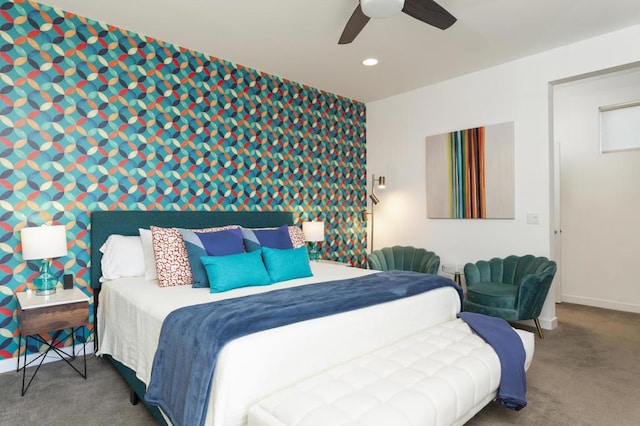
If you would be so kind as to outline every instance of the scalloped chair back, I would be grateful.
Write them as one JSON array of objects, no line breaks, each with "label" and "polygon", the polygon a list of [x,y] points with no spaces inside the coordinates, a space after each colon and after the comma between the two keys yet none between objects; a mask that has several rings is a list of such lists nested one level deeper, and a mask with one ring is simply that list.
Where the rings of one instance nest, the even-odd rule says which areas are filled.
[{"label": "scalloped chair back", "polygon": [[383,271],[392,270],[402,270],[433,274],[437,274],[440,263],[440,258],[435,253],[422,248],[418,248],[411,246],[395,246],[391,247],[386,247],[379,250],[374,250],[368,257],[368,264],[370,269]]},{"label": "scalloped chair back", "polygon": [[525,320],[534,320],[540,339],[544,338],[538,318],[548,293],[557,268],[556,262],[544,257],[536,257],[532,255],[518,256],[513,255],[505,258],[494,258],[488,261],[479,261],[475,263],[467,263],[464,268],[464,272],[467,289],[467,293],[464,305],[464,311],[475,312],[502,318],[508,321]]}]

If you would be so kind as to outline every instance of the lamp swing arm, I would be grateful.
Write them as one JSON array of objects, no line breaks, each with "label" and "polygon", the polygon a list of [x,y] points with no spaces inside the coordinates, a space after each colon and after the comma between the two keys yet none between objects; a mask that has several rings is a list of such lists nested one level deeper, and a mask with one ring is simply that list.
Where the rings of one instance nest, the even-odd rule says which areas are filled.
[{"label": "lamp swing arm", "polygon": [[366,220],[368,215],[372,216],[371,217],[371,233],[370,237],[371,245],[370,250],[373,251],[374,247],[374,208],[380,201],[380,200],[375,193],[375,187],[377,183],[378,189],[382,189],[386,187],[386,180],[384,176],[375,177],[375,174],[372,174],[371,188],[371,192],[369,196],[372,202],[371,208],[371,212],[367,212],[366,210],[362,211],[362,216],[363,220]]}]

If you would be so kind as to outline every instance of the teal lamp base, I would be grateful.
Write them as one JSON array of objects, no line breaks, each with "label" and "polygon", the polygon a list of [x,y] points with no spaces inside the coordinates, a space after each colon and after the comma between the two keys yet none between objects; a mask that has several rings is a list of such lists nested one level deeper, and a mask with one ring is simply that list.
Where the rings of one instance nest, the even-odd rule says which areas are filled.
[{"label": "teal lamp base", "polygon": [[317,251],[317,247],[315,243],[311,243],[308,250],[310,260],[315,261],[320,259],[320,253],[318,249]]},{"label": "teal lamp base", "polygon": [[40,274],[35,280],[34,278],[34,283],[36,290],[35,294],[37,295],[44,296],[54,294],[56,294],[57,280],[50,272],[50,259],[44,259],[40,270]]}]

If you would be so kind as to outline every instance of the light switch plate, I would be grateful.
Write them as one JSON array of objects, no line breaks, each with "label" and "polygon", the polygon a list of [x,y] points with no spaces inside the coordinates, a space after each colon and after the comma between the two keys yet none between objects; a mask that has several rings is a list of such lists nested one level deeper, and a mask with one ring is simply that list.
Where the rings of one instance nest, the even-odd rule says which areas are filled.
[{"label": "light switch plate", "polygon": [[540,222],[539,214],[537,213],[527,213],[527,224],[539,224]]}]

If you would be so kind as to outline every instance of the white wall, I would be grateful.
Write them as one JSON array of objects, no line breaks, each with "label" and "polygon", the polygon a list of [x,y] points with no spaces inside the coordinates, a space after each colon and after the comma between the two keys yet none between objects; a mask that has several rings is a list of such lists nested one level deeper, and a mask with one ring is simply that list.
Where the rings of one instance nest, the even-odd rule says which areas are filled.
[{"label": "white wall", "polygon": [[[377,191],[382,201],[376,208],[376,248],[397,244],[409,244],[427,248],[438,253],[442,263],[461,263],[511,254],[551,255],[552,221],[552,155],[550,141],[550,82],[625,64],[640,61],[640,25],[505,64],[382,100],[367,104],[367,166],[369,174],[384,175],[387,179],[387,189]],[[498,123],[508,121],[515,122],[516,220],[460,220],[426,219],[426,201],[425,136],[456,130]],[[553,328],[556,323],[554,302],[549,297],[540,317],[543,328]],[[539,213],[540,225],[526,225],[526,213]]]},{"label": "white wall", "polygon": [[[640,208],[640,149],[601,153],[599,131],[599,107],[640,100],[640,67],[636,67],[554,86],[554,140],[560,145],[561,173],[560,186],[561,234],[559,240],[561,258],[561,300],[574,303],[640,313],[640,279],[630,271],[640,263],[638,212]],[[629,135],[639,143],[638,134]],[[630,110],[617,110],[624,113]]]}]

